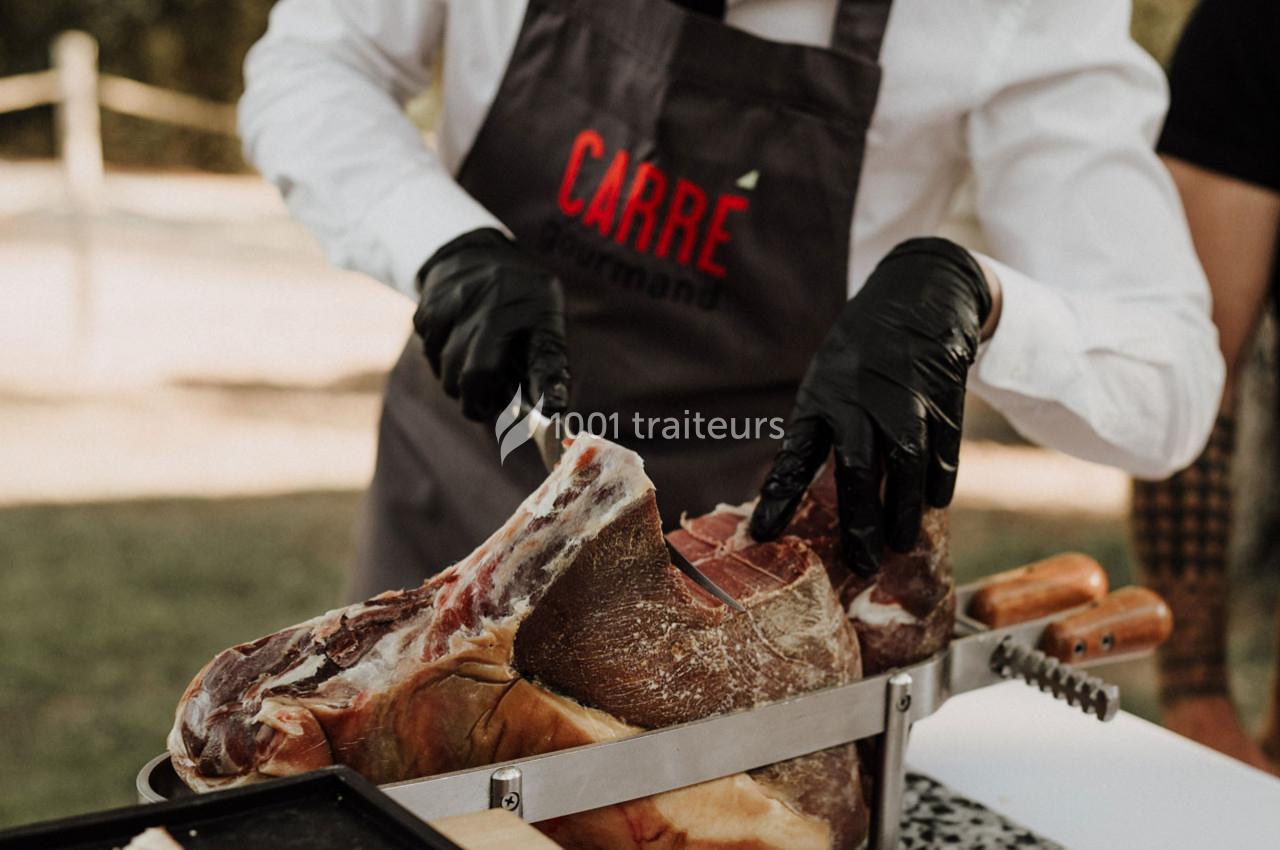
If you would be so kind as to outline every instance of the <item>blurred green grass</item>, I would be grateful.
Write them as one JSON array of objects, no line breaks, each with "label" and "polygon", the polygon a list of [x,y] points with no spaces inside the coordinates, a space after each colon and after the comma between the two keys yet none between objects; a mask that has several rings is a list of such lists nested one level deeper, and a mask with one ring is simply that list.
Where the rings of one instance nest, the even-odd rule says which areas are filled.
[{"label": "blurred green grass", "polygon": [[[0,827],[132,803],[132,782],[138,767],[162,750],[176,700],[193,674],[217,651],[314,615],[338,603],[359,494],[315,493],[276,497],[227,500],[174,500],[0,509]],[[1091,553],[1110,569],[1115,586],[1130,582],[1131,569],[1123,521],[1090,516],[1038,515],[958,510],[953,513],[953,558],[962,581],[1070,549]],[[1258,684],[1243,700],[1254,716],[1263,709],[1272,640],[1266,600],[1275,598],[1274,587],[1241,589],[1257,602],[1252,615],[1238,618],[1233,653],[1239,662],[1238,677]],[[1126,707],[1150,717],[1154,709],[1150,669],[1141,664],[1106,671],[1125,688]]]},{"label": "blurred green grass", "polygon": [[162,751],[176,701],[193,674],[217,651],[312,616],[336,604],[358,495],[349,493],[322,493],[272,498],[220,501],[184,500],[12,508],[0,511],[0,826],[132,803],[132,777],[144,760]]}]

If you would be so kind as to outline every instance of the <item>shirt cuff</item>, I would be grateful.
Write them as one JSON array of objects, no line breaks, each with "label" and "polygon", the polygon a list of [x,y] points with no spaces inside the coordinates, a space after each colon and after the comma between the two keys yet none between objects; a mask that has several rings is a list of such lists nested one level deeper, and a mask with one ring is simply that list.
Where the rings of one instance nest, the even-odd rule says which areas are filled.
[{"label": "shirt cuff", "polygon": [[1061,401],[1077,378],[1079,370],[1078,355],[1086,343],[1079,335],[1072,306],[1058,291],[984,254],[972,252],[991,268],[1000,281],[1002,292],[1002,311],[996,330],[990,339],[980,347],[972,378],[979,386],[1043,401]]},{"label": "shirt cuff", "polygon": [[416,300],[418,296],[416,278],[423,264],[441,247],[458,236],[480,228],[495,228],[510,233],[501,222],[443,171],[430,171],[416,174],[402,182],[366,216],[362,229],[380,244],[387,279],[396,289]]}]

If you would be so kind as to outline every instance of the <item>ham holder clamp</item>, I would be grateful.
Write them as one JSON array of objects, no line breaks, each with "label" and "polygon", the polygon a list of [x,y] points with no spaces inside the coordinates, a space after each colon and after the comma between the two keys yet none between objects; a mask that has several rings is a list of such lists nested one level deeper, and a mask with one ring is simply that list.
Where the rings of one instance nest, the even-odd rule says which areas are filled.
[{"label": "ham holder clamp", "polygon": [[[1170,610],[1155,593],[1131,586],[1108,594],[1104,569],[1085,555],[1064,554],[957,588],[946,556],[946,514],[929,511],[915,549],[888,556],[876,581],[857,580],[839,565],[832,476],[816,479],[782,539],[756,544],[744,530],[751,506],[724,507],[663,534],[652,485],[635,453],[595,437],[574,438],[545,483],[476,552],[414,589],[385,594],[222,652],[196,676],[178,706],[169,751],[143,768],[136,784],[144,802],[187,790],[212,791],[335,764],[351,766],[426,822],[500,807],[521,816],[567,847],[629,847],[666,835],[670,846],[805,848],[897,847],[903,801],[905,749],[910,725],[935,713],[952,696],[1018,677],[1104,721],[1119,710],[1119,690],[1080,669],[1150,651],[1169,635]],[[707,582],[737,600],[728,606]]]},{"label": "ham holder clamp", "polygon": [[[1168,608],[1155,593],[1131,586],[1106,595],[1105,574],[1089,559],[1076,555],[1063,555],[959,588],[957,625],[949,648],[922,662],[850,684],[751,709],[651,731],[638,736],[383,786],[382,791],[426,822],[498,807],[535,822],[638,798],[726,776],[849,742],[880,736],[873,850],[897,847],[905,777],[903,758],[910,724],[936,712],[949,697],[1018,677],[1106,722],[1120,709],[1118,688],[1084,672],[1080,667],[1123,661],[1148,653],[1167,637],[1171,624]],[[169,773],[167,756],[150,762],[137,779],[141,799],[150,803],[165,799],[153,774]],[[1036,613],[1065,605],[1067,609],[1041,617]],[[991,628],[983,620],[1004,624]]]},{"label": "ham holder clamp", "polygon": [[[491,807],[507,809],[535,822],[643,797],[772,764],[853,741],[881,736],[872,850],[897,847],[905,778],[903,759],[910,725],[936,712],[949,697],[1018,677],[1106,722],[1120,709],[1119,689],[1078,668],[1130,659],[1149,652],[1167,637],[1172,622],[1167,606],[1155,593],[1132,586],[1063,612],[992,628],[970,615],[958,615],[955,636],[949,648],[922,662],[843,686],[815,692],[768,705],[647,732],[638,736],[382,787],[394,800],[428,821]],[[1078,556],[1067,555],[957,589],[960,610],[973,611],[1003,584],[1011,589],[1009,604],[1032,612],[1106,584],[1078,582],[1073,573]],[[1003,607],[991,612],[1017,617]]]}]

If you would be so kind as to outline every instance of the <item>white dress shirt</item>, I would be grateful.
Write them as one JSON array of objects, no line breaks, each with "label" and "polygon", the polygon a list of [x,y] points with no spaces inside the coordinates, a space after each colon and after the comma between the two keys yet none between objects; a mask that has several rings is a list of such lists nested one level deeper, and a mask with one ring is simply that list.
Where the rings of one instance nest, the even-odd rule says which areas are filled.
[{"label": "white dress shirt", "polygon": [[[1190,463],[1203,447],[1217,410],[1225,372],[1209,310],[1209,291],[1192,246],[1175,188],[1151,149],[1168,101],[1161,69],[1128,36],[1130,3],[1116,0],[895,0],[883,47],[884,80],[872,123],[853,223],[849,290],[856,293],[877,261],[903,239],[936,232],[964,175],[974,174],[978,216],[1005,299],[996,335],[983,346],[968,385],[1029,438],[1047,446],[1148,477],[1162,477]],[[453,180],[497,91],[525,13],[525,0],[281,0],[272,11],[269,31],[248,56],[240,119],[248,156],[281,191],[294,214],[315,233],[335,263],[367,273],[412,296],[416,272],[437,247],[467,230],[500,223]],[[773,40],[829,45],[836,0],[741,0],[730,4],[728,23]],[[435,153],[402,111],[442,68],[443,112]]]}]

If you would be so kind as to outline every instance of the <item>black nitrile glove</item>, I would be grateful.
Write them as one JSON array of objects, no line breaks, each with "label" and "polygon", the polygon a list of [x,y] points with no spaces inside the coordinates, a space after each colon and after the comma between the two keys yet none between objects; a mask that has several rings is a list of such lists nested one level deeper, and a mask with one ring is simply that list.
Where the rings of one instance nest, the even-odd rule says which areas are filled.
[{"label": "black nitrile glove", "polygon": [[885,539],[895,550],[908,551],[917,541],[925,500],[937,508],[949,505],[955,488],[967,372],[976,355],[982,327],[992,308],[991,293],[982,271],[968,251],[942,238],[921,238],[902,243],[881,261],[861,291],[847,303],[812,360],[800,387],[790,424],[751,520],[751,534],[758,540],[771,540],[784,530],[808,485],[834,445],[842,554],[847,565],[861,576],[877,573]]},{"label": "black nitrile glove", "polygon": [[426,357],[448,396],[461,400],[465,417],[483,422],[493,418],[509,403],[520,385],[531,402],[544,397],[543,412],[548,416],[565,411],[569,392],[568,352],[565,337],[564,297],[561,282],[497,229],[480,229],[460,236],[437,251],[419,273],[420,304],[414,316],[414,326],[424,342]]}]

